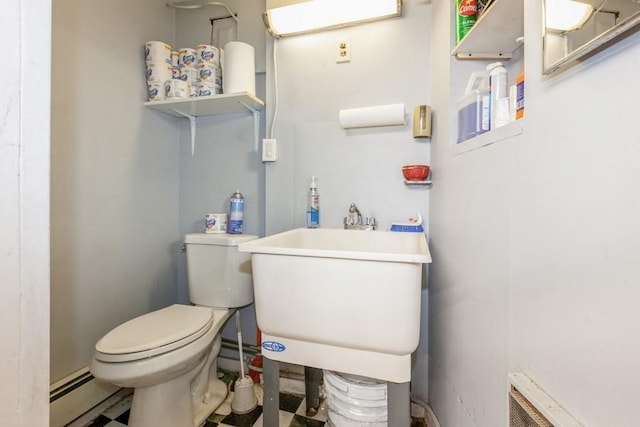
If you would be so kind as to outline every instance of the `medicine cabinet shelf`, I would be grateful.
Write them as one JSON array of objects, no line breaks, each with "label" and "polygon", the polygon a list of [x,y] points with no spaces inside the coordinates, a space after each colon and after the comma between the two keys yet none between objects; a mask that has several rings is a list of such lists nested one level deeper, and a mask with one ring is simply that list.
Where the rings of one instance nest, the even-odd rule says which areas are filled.
[{"label": "medicine cabinet shelf", "polygon": [[254,125],[254,134],[256,150],[258,149],[259,121],[260,112],[264,109],[265,103],[249,92],[237,92],[239,93],[224,94],[174,100],[149,101],[144,103],[145,106],[176,117],[188,118],[190,122],[192,154],[194,153],[196,117],[248,112],[253,115]]},{"label": "medicine cabinet shelf", "polygon": [[521,46],[524,32],[524,0],[494,0],[471,29],[452,51],[452,55],[459,59],[498,59],[507,60],[511,58],[514,51]]}]

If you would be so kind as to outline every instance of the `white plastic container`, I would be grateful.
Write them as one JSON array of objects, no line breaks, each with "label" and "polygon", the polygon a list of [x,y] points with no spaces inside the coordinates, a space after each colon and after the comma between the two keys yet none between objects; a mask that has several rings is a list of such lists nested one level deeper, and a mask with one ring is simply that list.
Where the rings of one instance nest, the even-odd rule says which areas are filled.
[{"label": "white plastic container", "polygon": [[333,372],[324,370],[324,384],[327,397],[328,415],[331,425],[338,427],[387,427],[388,420],[387,401],[387,386],[386,382],[359,376]]},{"label": "white plastic container", "polygon": [[489,73],[490,95],[490,129],[492,130],[509,123],[509,104],[508,77],[506,69],[501,62],[497,62],[488,65],[487,70]]}]

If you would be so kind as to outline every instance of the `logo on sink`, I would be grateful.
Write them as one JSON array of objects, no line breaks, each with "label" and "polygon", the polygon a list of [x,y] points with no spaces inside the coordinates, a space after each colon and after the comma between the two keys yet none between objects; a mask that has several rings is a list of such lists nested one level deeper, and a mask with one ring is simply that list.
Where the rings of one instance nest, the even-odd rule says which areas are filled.
[{"label": "logo on sink", "polygon": [[277,352],[281,352],[285,351],[286,348],[284,344],[277,342],[271,341],[267,341],[262,343],[262,348],[269,351]]}]

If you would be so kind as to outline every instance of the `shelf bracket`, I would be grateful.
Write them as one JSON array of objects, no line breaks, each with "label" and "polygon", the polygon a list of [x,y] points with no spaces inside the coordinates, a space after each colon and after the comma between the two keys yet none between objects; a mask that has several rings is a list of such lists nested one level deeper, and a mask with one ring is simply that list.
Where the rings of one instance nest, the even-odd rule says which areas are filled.
[{"label": "shelf bracket", "polygon": [[188,114],[178,110],[171,108],[171,110],[184,117],[188,118],[190,123],[190,128],[191,146],[191,150],[192,158],[194,155],[195,146],[196,126],[196,116]]},{"label": "shelf bracket", "polygon": [[245,102],[237,101],[242,105],[248,110],[252,113],[253,117],[254,131],[254,142],[255,150],[259,152],[259,130],[260,114],[260,110],[254,108],[244,103]]}]

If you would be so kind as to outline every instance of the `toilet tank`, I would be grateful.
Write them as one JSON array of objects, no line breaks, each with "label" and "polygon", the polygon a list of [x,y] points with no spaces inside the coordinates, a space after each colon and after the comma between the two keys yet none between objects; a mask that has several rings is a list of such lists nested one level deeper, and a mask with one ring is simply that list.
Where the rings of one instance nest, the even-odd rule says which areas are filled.
[{"label": "toilet tank", "polygon": [[194,233],[185,235],[185,243],[187,258],[188,285],[190,300],[193,304],[221,308],[232,308],[245,306],[250,304],[254,301],[250,253],[238,252],[237,244],[258,238],[258,236],[250,235],[217,234]]}]

